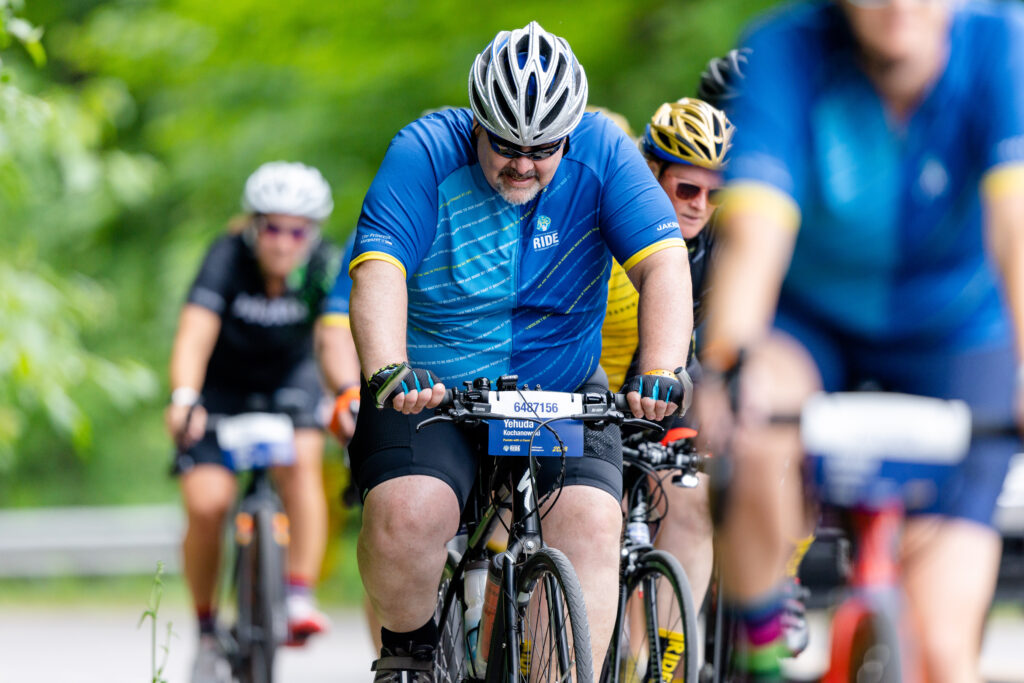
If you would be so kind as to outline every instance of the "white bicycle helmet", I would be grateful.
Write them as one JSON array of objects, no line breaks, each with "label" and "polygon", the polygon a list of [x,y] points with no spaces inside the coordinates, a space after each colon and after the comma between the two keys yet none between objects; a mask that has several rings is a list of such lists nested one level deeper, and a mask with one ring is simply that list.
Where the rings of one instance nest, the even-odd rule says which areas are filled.
[{"label": "white bicycle helmet", "polygon": [[535,146],[559,140],[569,134],[581,120],[587,103],[588,88],[585,72],[565,40],[546,31],[535,21],[521,29],[499,32],[492,41],[476,58],[469,74],[469,97],[472,109],[479,123],[496,136],[521,146]]},{"label": "white bicycle helmet", "polygon": [[317,169],[297,162],[274,161],[261,165],[246,181],[241,205],[246,211],[263,214],[277,213],[304,217],[319,223],[329,216],[333,208],[333,203],[330,186]]}]

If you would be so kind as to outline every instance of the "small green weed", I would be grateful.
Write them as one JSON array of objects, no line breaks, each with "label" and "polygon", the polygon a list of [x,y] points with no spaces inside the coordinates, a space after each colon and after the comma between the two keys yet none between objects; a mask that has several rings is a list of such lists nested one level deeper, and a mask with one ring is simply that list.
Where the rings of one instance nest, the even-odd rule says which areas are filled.
[{"label": "small green weed", "polygon": [[158,614],[163,591],[163,581],[164,565],[163,561],[158,561],[156,571],[151,589],[147,608],[140,617],[138,627],[141,627],[147,618],[151,619],[151,676],[150,683],[168,683],[163,676],[169,653],[169,646],[171,638],[174,634],[172,628],[172,622],[166,622],[166,639],[160,647],[163,653],[158,667],[157,660],[157,644]]}]

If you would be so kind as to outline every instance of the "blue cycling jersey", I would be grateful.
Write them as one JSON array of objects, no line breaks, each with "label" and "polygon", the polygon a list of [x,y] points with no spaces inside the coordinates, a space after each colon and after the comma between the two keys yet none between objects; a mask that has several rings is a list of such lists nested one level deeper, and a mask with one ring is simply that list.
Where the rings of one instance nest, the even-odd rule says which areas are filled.
[{"label": "blue cycling jersey", "polygon": [[770,17],[750,32],[743,43],[753,49],[743,93],[731,114],[736,130],[727,179],[768,185],[797,202],[801,226],[782,292],[782,305],[803,312],[841,332],[867,340],[964,348],[1003,341],[1010,334],[995,275],[984,249],[979,185],[997,173],[1018,169],[1024,158],[1024,18],[1016,5],[969,1],[956,7],[950,30],[948,65],[922,101],[906,120],[894,120],[858,65],[854,39],[839,7],[832,3],[816,3]]},{"label": "blue cycling jersey", "polygon": [[630,139],[606,118],[588,113],[570,136],[570,146],[549,185],[532,201],[522,206],[510,205],[489,185],[477,162],[468,108],[440,111],[411,123],[394,138],[365,200],[359,222],[352,267],[370,258],[388,261],[405,271],[408,289],[407,350],[411,364],[431,370],[448,386],[480,376],[494,377],[513,371],[524,381],[552,390],[574,390],[597,369],[601,343],[600,330],[606,306],[608,278],[612,255],[628,268],[659,249],[684,245],[671,204]]}]

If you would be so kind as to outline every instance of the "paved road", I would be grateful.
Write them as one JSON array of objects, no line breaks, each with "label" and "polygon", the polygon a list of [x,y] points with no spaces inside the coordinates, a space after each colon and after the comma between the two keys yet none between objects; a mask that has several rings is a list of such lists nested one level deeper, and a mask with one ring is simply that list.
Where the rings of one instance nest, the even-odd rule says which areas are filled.
[{"label": "paved road", "polygon": [[[33,608],[0,609],[0,683],[150,683],[150,626],[136,630],[140,612],[130,610],[77,607],[67,609]],[[277,679],[283,683],[340,683],[370,681],[369,664],[372,658],[371,644],[358,612],[337,611],[330,613],[334,626],[332,632],[310,642],[305,649],[284,649],[277,663]],[[172,621],[177,637],[172,640],[165,677],[169,683],[188,683],[196,636],[193,621],[184,608],[161,608],[162,616]]]},{"label": "paved road", "polygon": [[[119,608],[78,607],[66,609],[48,608],[4,608],[0,613],[0,683],[149,683],[149,627],[137,631],[138,612]],[[334,623],[332,632],[313,641],[304,649],[283,651],[278,663],[277,676],[282,683],[330,683],[367,682],[371,679],[368,668],[372,655],[370,642],[358,612],[352,611],[334,611],[330,615]],[[989,680],[1004,683],[1024,683],[1024,619],[1001,617],[992,621],[986,640],[983,669]],[[177,637],[172,641],[165,676],[169,683],[187,683],[196,638],[192,621],[185,609],[172,606],[163,610],[164,617],[173,621]],[[819,614],[813,621],[812,649],[800,658],[795,668],[804,673],[819,671],[824,666],[828,624]]]}]

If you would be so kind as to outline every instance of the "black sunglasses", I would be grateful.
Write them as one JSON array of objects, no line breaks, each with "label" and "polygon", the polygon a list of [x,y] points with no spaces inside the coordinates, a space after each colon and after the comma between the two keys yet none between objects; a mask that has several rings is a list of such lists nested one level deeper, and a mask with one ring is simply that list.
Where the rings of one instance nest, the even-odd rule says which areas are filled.
[{"label": "black sunglasses", "polygon": [[[697,197],[705,188],[701,186],[686,182],[679,182],[676,187],[675,192],[676,197],[684,201],[690,201]],[[723,188],[715,188],[711,189],[707,189],[707,199],[708,203],[716,206],[720,204],[723,198]]]},{"label": "black sunglasses", "polygon": [[527,152],[520,147],[495,136],[489,131],[485,129],[492,150],[499,155],[505,158],[514,159],[520,157],[524,157],[533,161],[539,161],[549,158],[559,151],[562,147],[564,142],[566,145],[569,139],[563,138],[548,146],[540,147]]}]

